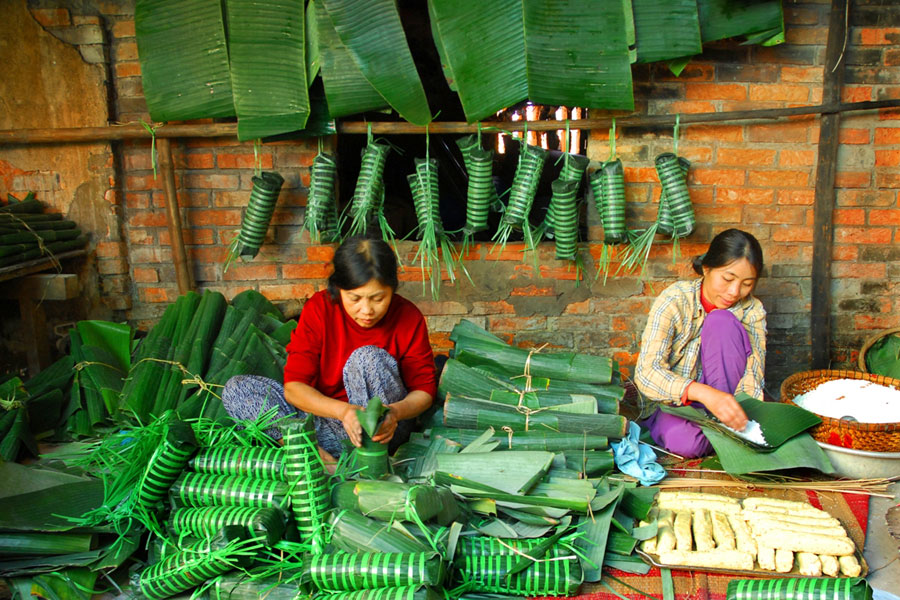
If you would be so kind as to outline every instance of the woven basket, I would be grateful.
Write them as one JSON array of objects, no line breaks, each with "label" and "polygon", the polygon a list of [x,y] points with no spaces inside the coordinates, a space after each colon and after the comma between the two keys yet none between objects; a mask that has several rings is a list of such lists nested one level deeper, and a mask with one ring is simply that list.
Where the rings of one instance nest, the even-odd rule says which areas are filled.
[{"label": "woven basket", "polygon": [[866,353],[874,344],[882,338],[891,335],[900,334],[900,327],[883,331],[873,335],[866,339],[861,348],[858,357],[858,365],[860,370],[866,373],[869,373],[865,358]]},{"label": "woven basket", "polygon": [[[814,439],[834,446],[878,452],[900,452],[900,423],[862,423],[819,415],[822,420],[821,424],[811,429],[810,432]],[[869,381],[900,390],[900,379],[892,378],[855,371],[835,370],[815,370],[796,373],[785,379],[781,387],[781,401],[793,404],[793,399],[802,394],[811,391],[824,382],[839,379],[853,379]]]}]

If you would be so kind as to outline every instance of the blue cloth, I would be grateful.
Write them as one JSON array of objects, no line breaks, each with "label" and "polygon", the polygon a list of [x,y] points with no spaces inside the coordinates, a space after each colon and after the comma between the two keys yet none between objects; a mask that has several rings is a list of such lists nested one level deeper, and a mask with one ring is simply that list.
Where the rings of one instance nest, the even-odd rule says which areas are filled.
[{"label": "blue cloth", "polygon": [[616,467],[622,472],[639,480],[642,485],[649,486],[661,480],[666,476],[666,472],[656,461],[656,455],[650,446],[642,442],[639,442],[640,428],[635,422],[630,422],[627,436],[620,441],[611,443]]}]

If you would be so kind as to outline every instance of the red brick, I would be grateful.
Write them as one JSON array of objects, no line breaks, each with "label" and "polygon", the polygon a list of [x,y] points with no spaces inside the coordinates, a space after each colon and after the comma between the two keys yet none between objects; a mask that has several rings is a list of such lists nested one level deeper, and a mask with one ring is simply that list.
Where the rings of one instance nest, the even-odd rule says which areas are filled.
[{"label": "red brick", "polygon": [[839,205],[846,206],[890,207],[895,206],[895,193],[889,190],[838,190],[837,199]]},{"label": "red brick", "polygon": [[[215,231],[211,229],[192,227],[182,231],[183,242],[188,245],[211,245],[216,242]],[[163,232],[160,232],[160,238],[162,243],[163,236]],[[168,235],[168,230],[164,232]]]},{"label": "red brick", "polygon": [[184,187],[190,189],[238,189],[240,179],[238,175],[232,174],[186,174],[184,177]]},{"label": "red brick", "polygon": [[[832,247],[832,259],[836,261],[854,261],[858,260],[859,252],[858,246],[854,245],[841,245]],[[771,260],[767,255],[767,260]]]},{"label": "red brick", "polygon": [[510,276],[510,280],[523,279],[531,280],[535,277],[534,268],[531,263],[527,264],[521,263],[523,264],[513,265],[513,275]]},{"label": "red brick", "polygon": [[111,242],[107,241],[98,243],[95,250],[97,256],[103,258],[109,258],[127,256],[127,248],[123,242]]},{"label": "red brick", "polygon": [[429,341],[430,345],[434,351],[439,352],[449,351],[454,347],[454,343],[450,338],[450,332],[437,332],[429,331]]},{"label": "red brick", "polygon": [[568,261],[569,265],[561,267],[553,267],[541,264],[539,268],[541,276],[548,279],[574,281],[578,280],[580,281],[584,279],[584,273],[577,270],[573,261]]},{"label": "red brick", "polygon": [[203,153],[188,153],[178,156],[175,161],[177,168],[194,169],[210,169],[214,168],[214,158],[213,153],[205,152]]},{"label": "red brick", "polygon": [[900,173],[892,172],[887,173],[880,173],[876,174],[876,186],[879,188],[900,188]]},{"label": "red brick", "polygon": [[118,38],[131,37],[135,37],[135,26],[133,20],[121,20],[114,23],[111,28],[113,37]]},{"label": "red brick", "polygon": [[883,53],[883,64],[886,66],[900,66],[900,49],[894,48],[892,49],[886,49]]},{"label": "red brick", "polygon": [[214,206],[219,207],[246,207],[249,200],[249,193],[246,191],[217,191],[213,193],[213,198]]},{"label": "red brick", "polygon": [[195,263],[222,263],[226,260],[228,248],[223,245],[213,245],[211,246],[195,246],[188,248],[188,254]]},{"label": "red brick", "polygon": [[809,99],[809,86],[777,84],[752,84],[749,90],[749,99],[752,101],[771,102],[775,101],[790,102],[807,102]]},{"label": "red brick", "polygon": [[809,183],[809,173],[805,171],[773,170],[769,171],[748,171],[749,185],[783,188],[788,187],[806,187]]},{"label": "red brick", "polygon": [[836,225],[864,225],[866,214],[864,209],[856,208],[850,209],[845,208],[841,209],[834,209],[833,214],[833,220]]},{"label": "red brick", "polygon": [[791,167],[792,166],[812,166],[816,164],[816,152],[811,150],[779,150],[779,165]]},{"label": "red brick", "polygon": [[142,302],[151,303],[167,303],[173,301],[172,295],[175,293],[165,288],[155,287],[145,287],[139,289],[139,295]]},{"label": "red brick", "polygon": [[841,279],[870,279],[881,280],[885,279],[887,274],[886,265],[882,263],[861,263],[857,262],[851,263],[843,262],[833,263],[831,271],[833,277]]},{"label": "red brick", "polygon": [[885,121],[886,120],[900,120],[900,109],[879,109],[879,120]]},{"label": "red brick", "polygon": [[841,91],[841,100],[844,102],[859,102],[872,100],[872,86],[845,86]]},{"label": "red brick", "polygon": [[704,185],[726,185],[739,186],[744,184],[745,180],[745,174],[744,170],[712,169],[699,168],[693,169],[689,172],[689,182],[693,184]]},{"label": "red brick", "polygon": [[135,191],[158,190],[162,189],[162,179],[159,177],[155,178],[152,174],[148,175],[129,175],[125,177],[125,186],[130,191]]},{"label": "red brick", "polygon": [[195,226],[239,226],[241,223],[241,214],[239,210],[229,209],[192,209],[187,211],[188,215],[188,221]]},{"label": "red brick", "polygon": [[690,113],[701,113],[716,112],[716,107],[712,102],[696,101],[674,101],[669,105],[668,112],[685,114]]},{"label": "red brick", "polygon": [[784,82],[799,83],[821,83],[823,80],[823,67],[818,67],[783,66],[781,69],[781,79]]},{"label": "red brick", "polygon": [[226,280],[252,281],[265,280],[277,280],[278,270],[277,265],[271,264],[245,265],[233,263],[222,277]]},{"label": "red brick", "polygon": [[689,100],[745,100],[747,97],[747,91],[745,85],[741,84],[694,83],[687,83],[685,86],[685,98]]},{"label": "red brick", "polygon": [[783,206],[774,208],[758,207],[747,209],[747,222],[766,224],[789,225],[802,225],[805,221],[806,209],[799,207],[787,207]]},{"label": "red brick", "polygon": [[824,45],[827,40],[827,28],[795,27],[793,28],[786,28],[785,35],[786,45]]},{"label": "red brick", "polygon": [[875,163],[876,167],[881,166],[900,166],[900,150],[875,150]]},{"label": "red brick", "polygon": [[306,247],[306,257],[310,261],[332,262],[336,248],[330,245],[310,245]]},{"label": "red brick", "polygon": [[[257,167],[256,157],[252,153],[218,153],[216,159],[218,168],[233,169],[253,169]],[[263,169],[272,169],[272,153],[260,153],[259,159]]]},{"label": "red brick", "polygon": [[716,189],[716,199],[719,204],[772,204],[775,199],[775,190],[763,190],[743,187],[733,188],[720,187]]},{"label": "red brick", "polygon": [[589,299],[583,301],[570,303],[569,303],[563,311],[563,314],[570,315],[586,315],[591,313],[591,300]]},{"label": "red brick", "polygon": [[128,240],[131,245],[149,245],[156,244],[156,239],[153,233],[155,229],[139,228],[129,228],[127,234]]},{"label": "red brick", "polygon": [[159,280],[158,270],[154,268],[149,268],[135,267],[133,271],[133,280],[137,283],[157,283]]},{"label": "red brick", "polygon": [[[722,206],[694,205],[694,210],[697,221],[707,223],[741,223],[741,208],[738,206]],[[655,254],[656,249],[668,251],[668,246],[655,246],[652,247]]]},{"label": "red brick", "polygon": [[129,150],[124,157],[124,166],[126,171],[147,170],[152,170],[152,163],[149,146],[145,150],[139,151]]},{"label": "red brick", "polygon": [[860,30],[860,41],[861,45],[891,45],[896,44],[900,35],[900,28],[877,27],[879,28],[864,28]]},{"label": "red brick", "polygon": [[474,301],[472,304],[472,309],[470,314],[474,316],[505,314],[515,314],[515,308],[511,304],[504,300],[498,301]]},{"label": "red brick", "polygon": [[497,245],[491,245],[485,257],[489,260],[520,261],[523,260],[525,245],[522,243],[509,243],[504,247]]},{"label": "red brick", "polygon": [[274,284],[260,285],[259,290],[265,297],[273,301],[279,301],[295,299],[307,299],[313,295],[317,290],[313,284],[307,283],[299,283],[297,284]]},{"label": "red brick", "polygon": [[679,146],[679,155],[690,160],[692,164],[705,163],[709,164],[712,160],[712,148],[708,147],[693,147],[682,145]]},{"label": "red brick", "polygon": [[813,231],[812,227],[800,227],[786,226],[784,227],[773,228],[772,235],[772,241],[777,242],[813,242]]},{"label": "red brick", "polygon": [[543,316],[521,317],[515,317],[487,316],[488,324],[487,329],[492,332],[516,332],[526,330],[545,329],[547,318]]},{"label": "red brick", "polygon": [[742,126],[734,125],[715,125],[691,124],[693,125],[683,126],[680,133],[682,139],[694,141],[720,142],[740,142],[744,139]]},{"label": "red brick", "polygon": [[781,143],[798,142],[803,143],[808,141],[811,124],[811,119],[805,119],[802,121],[793,121],[774,124],[756,124],[747,126],[749,141],[758,142],[766,142]]},{"label": "red brick", "polygon": [[861,129],[841,128],[839,135],[839,141],[843,144],[869,144],[871,135],[869,129]]},{"label": "red brick", "polygon": [[33,9],[32,14],[37,22],[46,27],[63,27],[71,24],[69,10],[64,8],[45,8],[43,9]]},{"label": "red brick", "polygon": [[900,314],[896,315],[867,315],[863,314],[854,316],[854,328],[858,330],[875,330],[892,329],[900,327]]},{"label": "red brick", "polygon": [[869,212],[869,225],[883,225],[900,226],[900,209],[871,209]]},{"label": "red brick", "polygon": [[874,145],[900,145],[900,127],[877,127],[875,130]]},{"label": "red brick", "polygon": [[117,62],[115,65],[115,76],[119,78],[137,77],[141,76],[140,62]]},{"label": "red brick", "polygon": [[316,263],[314,264],[286,264],[282,265],[282,275],[283,279],[326,279],[332,273],[332,265]]},{"label": "red brick", "polygon": [[878,244],[890,244],[892,240],[892,230],[887,228],[857,227],[836,227],[834,231],[834,243]]},{"label": "red brick", "polygon": [[521,287],[514,287],[510,292],[510,296],[544,297],[556,296],[557,294],[553,286],[539,286],[531,284],[533,285]]},{"label": "red brick", "polygon": [[168,218],[166,213],[162,211],[149,211],[145,212],[137,212],[129,216],[129,226],[134,227],[166,227],[168,224]]},{"label": "red brick", "polygon": [[139,59],[138,51],[136,42],[130,41],[120,41],[115,46],[115,58],[116,62],[135,61]]},{"label": "red brick", "polygon": [[797,25],[817,25],[819,22],[819,11],[815,9],[803,8],[798,8],[794,5],[784,6],[784,20],[786,24]]},{"label": "red brick", "polygon": [[[97,261],[98,274],[103,275],[114,275],[123,274],[128,272],[128,261],[124,258],[102,258]],[[115,290],[118,291],[125,291],[124,290]]]},{"label": "red brick", "polygon": [[835,176],[835,187],[842,188],[860,188],[869,187],[871,180],[871,175],[866,172],[837,172]]},{"label": "red brick", "polygon": [[306,151],[277,152],[277,163],[279,168],[307,168],[311,166],[317,153],[315,150],[310,150]]},{"label": "red brick", "polygon": [[720,147],[717,152],[717,163],[721,165],[736,166],[769,166],[774,165],[776,153],[775,150],[759,150],[739,148],[724,148]]}]

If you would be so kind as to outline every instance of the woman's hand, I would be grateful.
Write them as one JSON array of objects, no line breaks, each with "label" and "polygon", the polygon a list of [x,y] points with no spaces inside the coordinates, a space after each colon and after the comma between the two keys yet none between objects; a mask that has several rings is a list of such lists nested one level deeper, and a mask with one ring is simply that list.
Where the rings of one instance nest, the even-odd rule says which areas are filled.
[{"label": "woman's hand", "polygon": [[372,437],[373,441],[386,444],[392,439],[398,425],[398,420],[394,412],[389,407],[375,436]]},{"label": "woman's hand", "polygon": [[747,424],[748,419],[744,411],[733,395],[718,390],[710,386],[694,382],[689,389],[688,399],[700,402],[715,416],[724,424],[737,431],[743,431]]},{"label": "woman's hand", "polygon": [[360,447],[362,443],[362,427],[358,420],[357,413],[360,407],[345,402],[345,408],[340,420],[350,440],[355,447]]}]

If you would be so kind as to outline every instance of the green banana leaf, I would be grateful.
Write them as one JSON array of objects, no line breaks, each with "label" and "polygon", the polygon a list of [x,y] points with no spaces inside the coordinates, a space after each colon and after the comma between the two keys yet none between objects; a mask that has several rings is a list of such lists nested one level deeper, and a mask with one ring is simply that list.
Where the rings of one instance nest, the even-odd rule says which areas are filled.
[{"label": "green banana leaf", "polygon": [[885,335],[879,339],[870,347],[865,352],[865,362],[869,373],[880,375],[893,378],[900,378],[900,335],[899,334]]},{"label": "green banana leaf", "polygon": [[781,0],[697,0],[697,4],[702,42],[706,43],[732,37],[747,36],[748,42],[769,45],[784,42],[784,26]]},{"label": "green banana leaf", "polygon": [[255,0],[230,0],[226,3],[228,27],[228,42],[234,103],[238,118],[238,140],[254,139],[304,129],[310,112],[305,56],[305,29],[304,0],[272,0],[262,3]]},{"label": "green banana leaf", "polygon": [[305,40],[306,81],[310,84],[314,81],[320,70],[320,63],[317,21],[315,11],[315,0],[309,0],[305,12]]},{"label": "green banana leaf", "polygon": [[144,94],[151,118],[155,121],[170,121],[235,116],[224,21],[221,0],[137,0],[135,8],[135,29],[141,69]]},{"label": "green banana leaf", "polygon": [[702,49],[698,11],[696,0],[631,0],[632,4],[636,34],[636,62],[644,63],[668,60],[702,53]]},{"label": "green banana leaf", "polygon": [[619,0],[567,0],[556,2],[523,2],[519,0],[498,0],[478,3],[453,0],[429,0],[434,36],[448,67],[444,73],[458,92],[467,120],[479,120],[527,98],[536,103],[610,109],[634,110],[628,30],[631,19],[630,3]]},{"label": "green banana leaf", "polygon": [[585,534],[576,540],[575,545],[582,553],[581,560],[584,573],[584,580],[590,582],[598,582],[601,578],[601,574],[607,542],[613,515],[621,499],[624,487],[620,485],[612,490],[597,496],[591,506],[594,515],[588,515],[580,518],[578,524],[578,531]]},{"label": "green banana leaf", "polygon": [[812,468],[826,474],[834,474],[834,468],[821,448],[809,434],[802,433],[793,437],[771,452],[759,452],[745,444],[723,434],[717,429],[701,425],[701,429],[711,443],[724,470],[733,475],[741,475],[749,473],[775,471],[794,468]]}]

